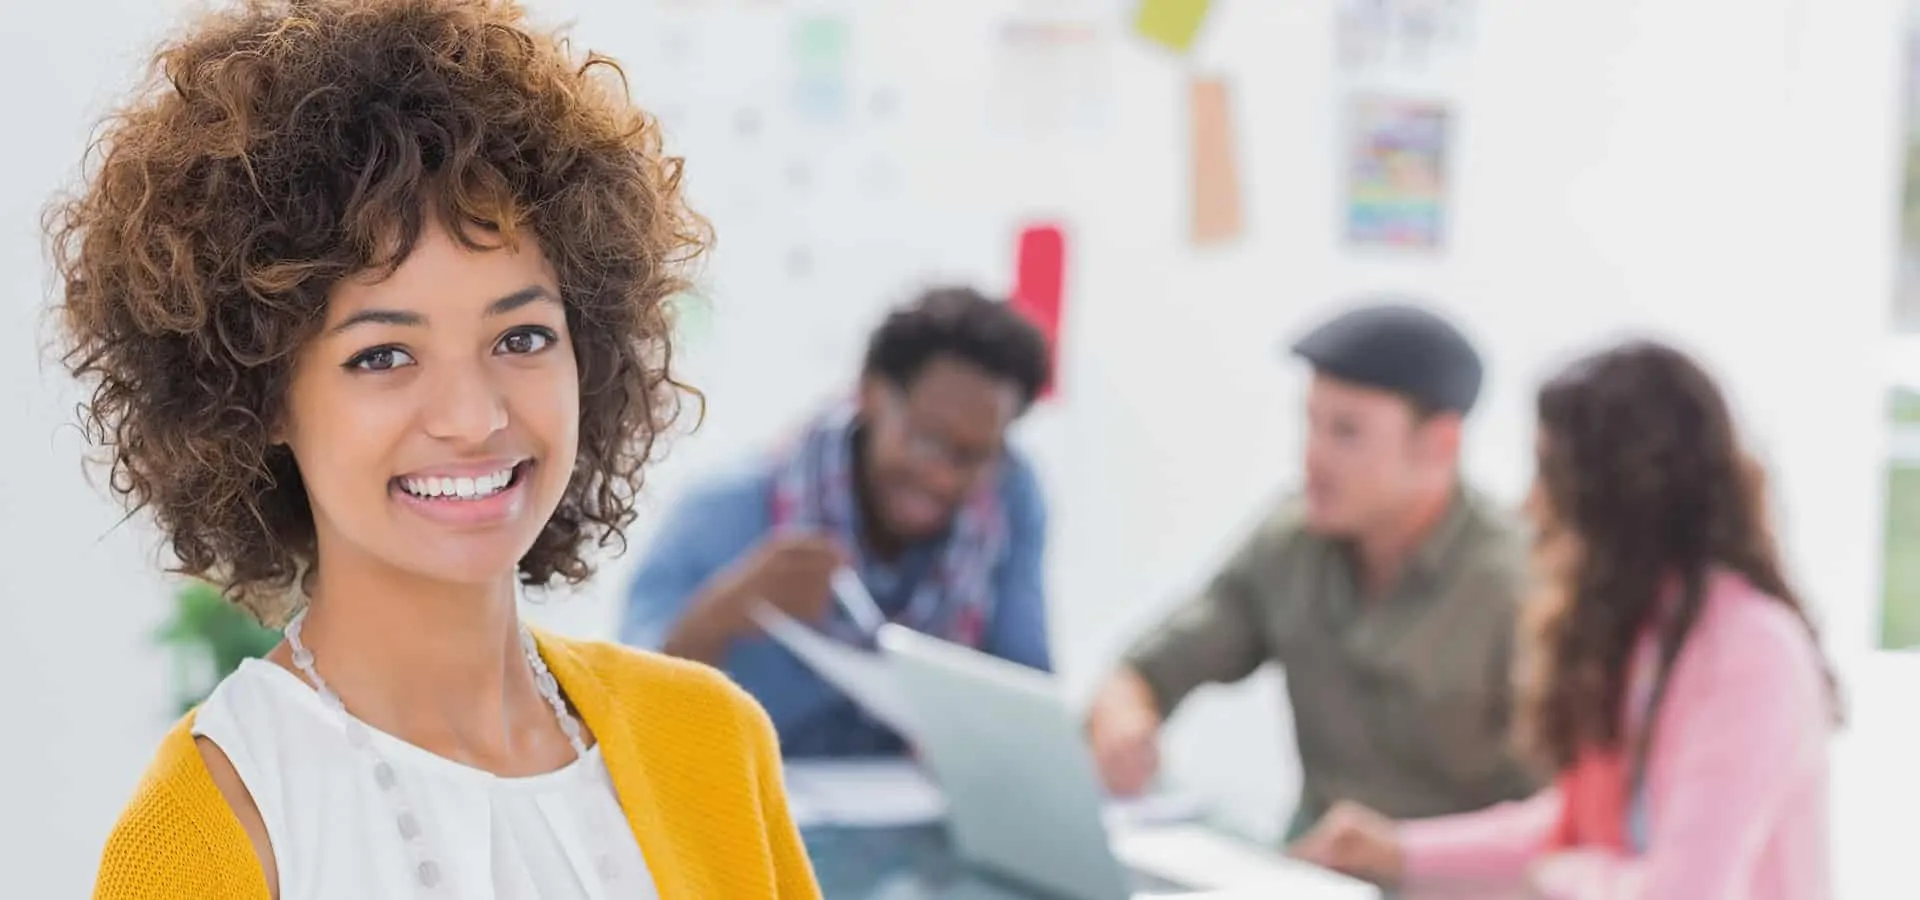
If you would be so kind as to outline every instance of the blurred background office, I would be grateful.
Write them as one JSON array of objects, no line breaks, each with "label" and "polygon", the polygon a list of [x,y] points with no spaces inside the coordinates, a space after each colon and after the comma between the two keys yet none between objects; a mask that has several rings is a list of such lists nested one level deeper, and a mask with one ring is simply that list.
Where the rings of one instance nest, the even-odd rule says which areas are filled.
[{"label": "blurred background office", "polygon": [[[719,242],[679,316],[683,376],[707,395],[705,423],[674,440],[630,538],[637,547],[684,488],[788,430],[856,377],[866,336],[886,309],[931,284],[960,282],[1012,297],[1054,336],[1056,382],[1013,435],[1037,471],[1050,509],[1046,580],[1054,667],[1076,693],[1088,691],[1132,635],[1205,579],[1273,493],[1296,484],[1303,372],[1283,357],[1283,342],[1354,295],[1393,291],[1427,298],[1475,336],[1488,377],[1463,453],[1472,481],[1517,504],[1532,473],[1532,389],[1568,355],[1627,331],[1652,333],[1695,350],[1722,380],[1771,475],[1784,552],[1850,691],[1853,720],[1836,744],[1835,859],[1841,897],[1910,896],[1920,885],[1908,842],[1920,795],[1920,514],[1920,218],[1908,205],[1910,100],[1920,69],[1903,0],[1621,0],[1617,2],[1214,0],[1195,28],[1140,15],[1140,0],[529,0],[535,13],[625,63],[637,102],[662,116],[670,150],[687,158],[688,199],[714,222]],[[70,182],[90,128],[189,4],[180,0],[75,0],[13,6],[1,20],[0,107],[10,119],[0,186],[0,400],[15,418],[0,434],[0,706],[0,839],[11,897],[82,896],[107,829],[196,674],[157,632],[182,609],[144,522],[128,521],[80,466],[74,387],[44,355],[49,280],[38,215],[53,191]],[[1172,724],[1166,772],[1254,831],[1277,832],[1298,783],[1276,672],[1197,696]],[[584,590],[533,607],[537,622],[574,635],[614,638],[635,553],[612,555]]]}]

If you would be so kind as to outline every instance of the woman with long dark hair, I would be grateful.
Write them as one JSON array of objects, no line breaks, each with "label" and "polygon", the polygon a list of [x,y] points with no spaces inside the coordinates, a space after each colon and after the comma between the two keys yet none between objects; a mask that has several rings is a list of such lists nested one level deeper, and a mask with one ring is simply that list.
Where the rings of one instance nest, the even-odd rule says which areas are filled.
[{"label": "woman with long dark hair", "polygon": [[1458,816],[1396,824],[1353,804],[1334,809],[1294,850],[1303,858],[1383,884],[1417,888],[1521,883],[1534,897],[1654,900],[1823,900],[1829,896],[1827,736],[1837,713],[1836,688],[1804,606],[1784,578],[1765,509],[1763,480],[1739,442],[1728,407],[1712,378],[1683,353],[1656,343],[1634,342],[1582,359],[1539,390],[1538,474],[1528,506],[1538,528],[1536,550],[1544,589],[1527,614],[1531,640],[1522,653],[1519,737],[1536,758],[1559,774],[1554,785],[1530,800]]}]

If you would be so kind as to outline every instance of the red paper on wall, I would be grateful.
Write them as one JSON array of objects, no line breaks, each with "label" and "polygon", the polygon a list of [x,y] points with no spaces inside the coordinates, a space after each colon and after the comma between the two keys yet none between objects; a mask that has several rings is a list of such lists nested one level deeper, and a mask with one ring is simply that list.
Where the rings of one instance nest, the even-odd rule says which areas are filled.
[{"label": "red paper on wall", "polygon": [[1014,307],[1036,323],[1048,341],[1053,379],[1042,389],[1041,398],[1052,397],[1059,379],[1060,335],[1063,309],[1065,241],[1062,229],[1058,225],[1040,224],[1025,227],[1019,235],[1016,266],[1016,281],[1010,300]]}]

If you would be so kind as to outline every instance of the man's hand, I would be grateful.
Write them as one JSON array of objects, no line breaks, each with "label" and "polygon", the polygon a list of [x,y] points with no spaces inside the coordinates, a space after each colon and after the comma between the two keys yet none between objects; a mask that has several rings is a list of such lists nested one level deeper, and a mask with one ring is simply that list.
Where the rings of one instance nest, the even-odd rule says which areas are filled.
[{"label": "man's hand", "polygon": [[742,618],[754,602],[764,600],[789,615],[807,621],[821,621],[834,601],[831,580],[834,571],[845,563],[845,556],[833,539],[821,535],[802,533],[783,533],[769,536],[745,559],[736,576],[741,582],[732,593]]},{"label": "man's hand", "polygon": [[1121,797],[1136,796],[1144,790],[1159,769],[1158,738],[1161,716],[1151,691],[1144,679],[1132,669],[1123,667],[1112,675],[1096,696],[1090,710],[1087,726],[1088,738],[1097,765],[1108,792]]},{"label": "man's hand", "polygon": [[796,619],[817,622],[824,619],[833,600],[831,574],[846,561],[843,552],[831,538],[816,534],[788,532],[770,535],[732,566],[716,576],[699,592],[663,647],[668,654],[716,664],[734,639],[754,628],[749,612],[755,603],[767,602]]}]

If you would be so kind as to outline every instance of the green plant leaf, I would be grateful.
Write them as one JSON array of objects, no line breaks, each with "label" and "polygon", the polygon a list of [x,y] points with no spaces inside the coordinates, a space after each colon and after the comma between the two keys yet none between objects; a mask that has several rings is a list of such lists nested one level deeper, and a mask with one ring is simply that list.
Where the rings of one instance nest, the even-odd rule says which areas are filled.
[{"label": "green plant leaf", "polygon": [[[176,677],[176,704],[182,712],[200,703],[209,691],[247,659],[262,657],[281,641],[281,632],[261,626],[249,613],[226,600],[216,587],[201,581],[189,581],[175,593],[173,614],[155,630],[155,640],[172,652]],[[210,680],[200,684],[193,675],[201,674]]]}]

